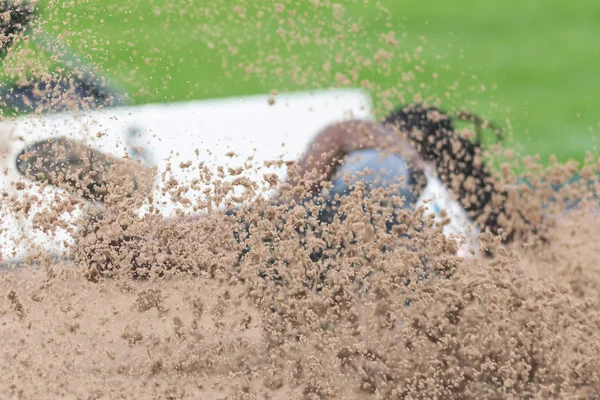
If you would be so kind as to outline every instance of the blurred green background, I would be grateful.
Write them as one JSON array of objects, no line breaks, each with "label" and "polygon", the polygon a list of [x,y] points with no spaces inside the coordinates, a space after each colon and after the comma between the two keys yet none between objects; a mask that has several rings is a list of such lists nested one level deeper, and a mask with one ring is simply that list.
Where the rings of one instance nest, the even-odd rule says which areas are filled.
[{"label": "blurred green background", "polygon": [[[331,2],[327,0],[291,1],[139,0],[89,0],[72,3],[44,0],[41,4],[44,30],[63,35],[63,41],[99,66],[107,75],[125,88],[134,103],[163,102],[197,99],[342,86],[363,87],[372,94],[379,115],[400,104],[425,99],[448,109],[467,108],[493,120],[512,133],[513,145],[526,153],[539,153],[546,159],[554,153],[562,160],[572,158],[582,160],[585,152],[596,147],[600,120],[597,104],[600,97],[600,2],[587,0],[514,0],[492,1],[470,0],[396,0]],[[0,80],[15,79],[14,69],[5,68]],[[18,60],[6,60],[7,65],[18,65]]]}]

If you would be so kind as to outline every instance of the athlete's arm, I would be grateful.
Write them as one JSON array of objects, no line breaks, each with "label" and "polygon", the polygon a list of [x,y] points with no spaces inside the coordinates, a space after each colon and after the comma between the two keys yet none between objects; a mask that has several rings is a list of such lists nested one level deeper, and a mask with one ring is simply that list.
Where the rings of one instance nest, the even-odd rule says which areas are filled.
[{"label": "athlete's arm", "polygon": [[368,121],[353,120],[337,123],[329,126],[317,134],[304,155],[298,160],[296,173],[291,176],[287,181],[294,187],[301,185],[305,187],[307,195],[316,194],[320,189],[321,183],[330,180],[338,167],[347,155],[357,150],[372,149],[378,149],[390,153],[397,154],[410,163],[415,170],[423,171],[424,163],[414,148],[409,143],[403,133],[398,130]]}]

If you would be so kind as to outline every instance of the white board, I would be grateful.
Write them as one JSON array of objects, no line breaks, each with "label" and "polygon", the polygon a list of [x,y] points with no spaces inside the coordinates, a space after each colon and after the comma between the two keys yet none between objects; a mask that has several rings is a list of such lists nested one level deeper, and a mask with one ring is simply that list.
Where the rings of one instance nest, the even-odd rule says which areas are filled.
[{"label": "white board", "polygon": [[[262,162],[279,159],[294,160],[302,153],[319,130],[334,122],[350,118],[367,119],[371,117],[370,97],[360,90],[330,90],[277,95],[273,104],[269,96],[260,96],[169,104],[148,105],[77,113],[65,113],[39,116],[29,115],[0,123],[0,169],[2,173],[0,191],[14,195],[24,195],[15,192],[13,183],[23,179],[17,171],[15,161],[20,151],[28,145],[47,138],[64,136],[89,143],[92,147],[119,156],[134,152],[137,146],[143,146],[142,156],[158,168],[160,176],[170,162],[174,178],[183,183],[193,181],[198,175],[198,163],[204,160],[209,167],[226,166],[235,167],[243,165],[251,155],[253,167],[244,174],[257,182],[266,171]],[[62,229],[54,234],[31,231],[31,219],[10,210],[0,201],[0,254],[4,261],[14,261],[28,255],[34,244],[53,254],[61,254],[73,238]],[[164,216],[173,215],[178,206],[160,193],[162,181],[156,180],[155,201]],[[67,196],[58,189],[48,187],[43,190],[43,196],[50,205],[54,196]],[[193,201],[200,193],[190,192],[185,195]],[[30,243],[17,243],[16,238],[28,237]],[[285,173],[284,168],[272,170],[282,178]],[[180,163],[192,162],[189,168],[179,168]],[[232,158],[226,155],[231,152],[238,155]],[[33,211],[44,210],[43,205]]]}]

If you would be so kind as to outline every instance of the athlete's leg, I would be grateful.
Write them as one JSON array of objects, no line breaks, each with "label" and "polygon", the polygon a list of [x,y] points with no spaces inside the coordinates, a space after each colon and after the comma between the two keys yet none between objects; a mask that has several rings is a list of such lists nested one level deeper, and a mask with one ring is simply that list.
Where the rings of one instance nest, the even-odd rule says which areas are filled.
[{"label": "athlete's leg", "polygon": [[43,31],[33,27],[34,16],[37,11],[37,4],[30,0],[0,0],[0,62],[9,52],[13,44],[22,37],[27,35],[33,44],[44,51],[52,54],[54,60],[61,62],[67,67],[61,76],[57,76],[11,85],[0,87],[0,107],[7,107],[17,112],[53,112],[66,110],[95,109],[108,106],[121,105],[126,103],[123,90],[99,74],[97,67],[84,62],[85,57],[81,57]]}]

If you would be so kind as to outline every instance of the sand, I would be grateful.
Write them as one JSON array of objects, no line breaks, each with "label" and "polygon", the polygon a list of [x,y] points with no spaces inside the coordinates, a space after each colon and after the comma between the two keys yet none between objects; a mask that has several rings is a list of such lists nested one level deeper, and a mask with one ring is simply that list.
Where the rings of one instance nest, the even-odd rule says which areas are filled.
[{"label": "sand", "polygon": [[[392,210],[380,202],[385,192],[365,200],[357,189],[339,208],[347,218],[328,224],[317,223],[315,209],[284,200],[280,205],[258,201],[232,215],[214,210],[208,217],[166,221],[151,213],[140,219],[134,209],[142,199],[129,197],[132,188],[100,191],[105,204],[95,206],[81,218],[78,239],[66,259],[54,260],[42,252],[18,269],[0,271],[0,397],[8,399],[445,399],[600,398],[600,293],[600,253],[594,239],[600,235],[600,216],[583,209],[563,215],[560,205],[542,210],[541,200],[548,195],[547,185],[537,184],[538,192],[523,190],[520,197],[509,191],[501,196],[525,221],[494,214],[494,222],[504,226],[481,235],[482,252],[465,259],[456,255],[458,243],[442,234],[442,228],[418,210],[399,213],[393,233],[384,229]],[[571,165],[557,165],[545,173],[524,160],[533,181],[544,175],[547,179],[574,171]],[[5,195],[1,205],[27,213],[33,199],[18,202]],[[513,184],[515,165],[508,163],[498,167],[503,183]],[[60,222],[51,215],[38,216],[37,225],[47,230]],[[54,205],[53,212],[61,212],[81,202],[82,198]],[[103,173],[87,168],[84,180],[105,179]],[[15,51],[10,72],[23,79]],[[214,203],[232,188],[216,187]],[[460,190],[467,190],[466,176],[458,176]],[[516,231],[509,243],[501,235]],[[333,9],[343,14],[342,6],[334,4]],[[441,165],[451,171],[455,164]]]},{"label": "sand", "polygon": [[[301,205],[293,208],[256,203],[253,210],[233,217],[217,212],[208,217],[186,222],[128,218],[128,212],[111,212],[111,206],[96,208],[87,236],[73,249],[77,262],[41,260],[42,264],[0,273],[0,388],[7,398],[131,399],[262,398],[284,399],[395,398],[594,398],[600,391],[600,339],[596,331],[600,325],[598,284],[600,254],[595,245],[600,215],[576,211],[548,224],[545,241],[505,245],[491,234],[481,237],[494,256],[456,257],[457,244],[441,235],[441,228],[423,219],[419,212],[407,212],[400,217],[411,241],[391,234],[368,221],[386,212],[373,201],[368,208],[353,196],[344,202],[347,219],[318,227]],[[241,222],[251,225],[246,239]],[[149,225],[153,234],[142,233]]]}]

